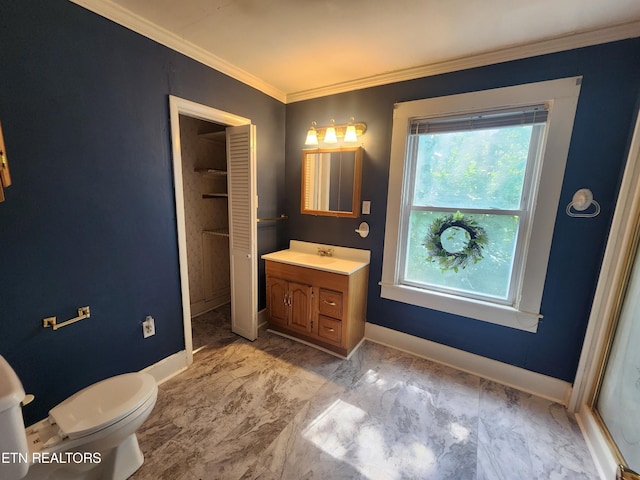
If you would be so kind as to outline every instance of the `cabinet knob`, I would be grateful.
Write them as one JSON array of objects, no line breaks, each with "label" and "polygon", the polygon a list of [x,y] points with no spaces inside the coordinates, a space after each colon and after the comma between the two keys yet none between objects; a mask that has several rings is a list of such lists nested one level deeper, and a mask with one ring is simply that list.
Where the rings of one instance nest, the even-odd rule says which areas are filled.
[{"label": "cabinet knob", "polygon": [[334,332],[334,328],[324,326],[326,327],[324,328],[330,332]]},{"label": "cabinet knob", "polygon": [[331,306],[336,306],[337,304],[335,302],[331,301],[323,300],[323,304],[324,303]]}]

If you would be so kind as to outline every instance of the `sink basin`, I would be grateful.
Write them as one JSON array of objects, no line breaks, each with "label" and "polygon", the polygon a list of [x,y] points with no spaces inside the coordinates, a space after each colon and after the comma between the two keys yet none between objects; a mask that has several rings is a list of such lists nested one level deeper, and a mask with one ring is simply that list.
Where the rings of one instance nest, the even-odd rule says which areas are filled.
[{"label": "sink basin", "polygon": [[326,265],[341,260],[336,258],[332,257],[316,255],[305,253],[292,252],[291,259],[298,262],[311,265]]},{"label": "sink basin", "polygon": [[[342,247],[333,247],[338,251],[338,255],[330,256],[321,256],[311,252],[311,248],[307,246],[306,251],[294,249],[283,250],[263,255],[262,259],[283,263],[311,268],[342,274],[349,275],[369,264],[368,251],[366,256],[347,258],[350,250],[356,250]],[[304,247],[304,242],[297,242],[293,245]],[[340,256],[340,252],[345,252],[344,256]]]}]

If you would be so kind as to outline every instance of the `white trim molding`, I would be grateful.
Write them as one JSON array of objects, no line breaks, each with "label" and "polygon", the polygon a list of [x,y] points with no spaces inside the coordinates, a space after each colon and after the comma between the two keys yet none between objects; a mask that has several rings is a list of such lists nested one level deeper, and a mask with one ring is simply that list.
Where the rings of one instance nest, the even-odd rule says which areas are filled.
[{"label": "white trim molding", "polygon": [[594,30],[576,32],[525,44],[520,44],[501,49],[483,52],[471,55],[394,71],[298,92],[284,92],[254,75],[240,68],[204,49],[118,5],[110,0],[70,0],[71,2],[144,36],[248,85],[284,103],[290,103],[409,80],[547,54],[636,37],[640,37],[640,20],[620,24]]},{"label": "white trim molding", "polygon": [[[578,76],[453,95],[397,103],[394,107],[386,217],[381,285],[381,297],[534,333],[543,314],[540,310],[552,238],[582,78]],[[488,295],[478,300],[453,290],[445,293],[430,285],[419,285],[417,279],[413,284],[405,278],[405,260],[408,250],[411,208],[410,191],[415,174],[408,128],[412,118],[436,118],[454,114],[474,114],[505,108],[518,108],[546,103],[550,114],[547,122],[539,158],[529,158],[527,168],[531,173],[524,179],[523,196],[528,197],[521,208],[526,209],[523,225],[518,232],[511,282],[514,292],[510,297],[493,301]]]},{"label": "white trim molding", "polygon": [[571,384],[561,380],[457,349],[374,324],[366,323],[365,328],[365,338],[370,341],[413,354],[420,357],[461,370],[498,383],[565,405],[567,404],[571,391]]},{"label": "white trim molding", "polygon": [[303,91],[287,93],[287,103],[291,103],[351,91],[458,71],[548,54],[626,39],[640,37],[640,20],[629,22],[595,30],[578,32],[543,40],[480,53],[395,71],[318,88]]},{"label": "white trim molding", "polygon": [[263,80],[215,55],[208,51],[157,25],[109,0],[69,0],[86,9],[171,49],[214,69],[262,92],[284,103],[286,102],[286,94]]},{"label": "white trim molding", "polygon": [[165,382],[187,369],[189,364],[186,350],[182,350],[159,361],[145,368],[141,371],[151,374],[156,380],[157,384],[161,384]]},{"label": "white trim molding", "polygon": [[613,455],[608,442],[603,433],[598,421],[591,410],[585,406],[580,411],[576,413],[576,419],[582,432],[595,464],[599,475],[602,480],[611,480],[616,478],[616,473],[618,462],[617,458]]},{"label": "white trim molding", "polygon": [[228,126],[234,126],[250,124],[250,119],[239,116],[185,99],[171,95],[169,95],[169,104],[171,135],[172,159],[174,183],[174,193],[176,209],[176,225],[178,240],[178,245],[183,321],[186,357],[188,366],[193,362],[193,350],[189,285],[189,279],[187,253],[186,225],[182,170],[182,154],[181,150],[179,116],[184,115]]}]

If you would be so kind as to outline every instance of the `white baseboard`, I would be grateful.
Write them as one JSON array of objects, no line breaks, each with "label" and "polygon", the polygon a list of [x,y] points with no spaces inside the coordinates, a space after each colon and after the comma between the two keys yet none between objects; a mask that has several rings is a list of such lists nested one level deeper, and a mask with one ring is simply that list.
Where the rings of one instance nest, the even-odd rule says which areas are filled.
[{"label": "white baseboard", "polygon": [[[185,370],[186,370],[190,363],[187,354],[186,350],[182,350],[161,360],[158,362],[143,369],[142,371],[149,373],[155,378],[157,383],[160,384],[165,382]],[[258,311],[258,329],[267,325],[267,313],[266,309]]]},{"label": "white baseboard", "polygon": [[437,343],[367,322],[365,328],[365,339],[404,351],[499,383],[529,393],[548,399],[566,406],[570,396],[572,387],[570,383],[494,360]]},{"label": "white baseboard", "polygon": [[[571,387],[570,383],[484,357],[370,323],[366,323],[365,330],[365,339],[394,348],[503,384],[559,403],[566,406],[571,392]],[[188,365],[186,351],[182,350],[142,370],[152,375],[159,384],[163,383],[186,369]],[[258,314],[258,323],[262,328],[266,323],[266,310],[261,310]]]},{"label": "white baseboard", "polygon": [[158,362],[143,369],[141,371],[152,375],[155,379],[158,385],[163,383],[186,369],[188,365],[186,351],[183,350],[163,359]]},{"label": "white baseboard", "polygon": [[601,479],[608,480],[616,478],[616,473],[618,462],[611,449],[608,442],[591,410],[584,404],[576,414],[576,418],[587,444]]},{"label": "white baseboard", "polygon": [[151,374],[155,379],[158,384],[161,384],[185,370],[187,369],[188,365],[187,355],[185,350],[183,350],[163,359],[158,362],[143,369],[142,371]]}]

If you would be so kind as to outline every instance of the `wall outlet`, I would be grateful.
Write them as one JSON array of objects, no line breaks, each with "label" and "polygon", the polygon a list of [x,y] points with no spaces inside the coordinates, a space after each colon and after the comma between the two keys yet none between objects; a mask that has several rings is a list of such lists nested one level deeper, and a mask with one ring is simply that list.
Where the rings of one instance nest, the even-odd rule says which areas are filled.
[{"label": "wall outlet", "polygon": [[143,330],[143,337],[146,338],[155,335],[155,327],[154,318],[151,316],[147,316],[145,320],[142,324]]}]

